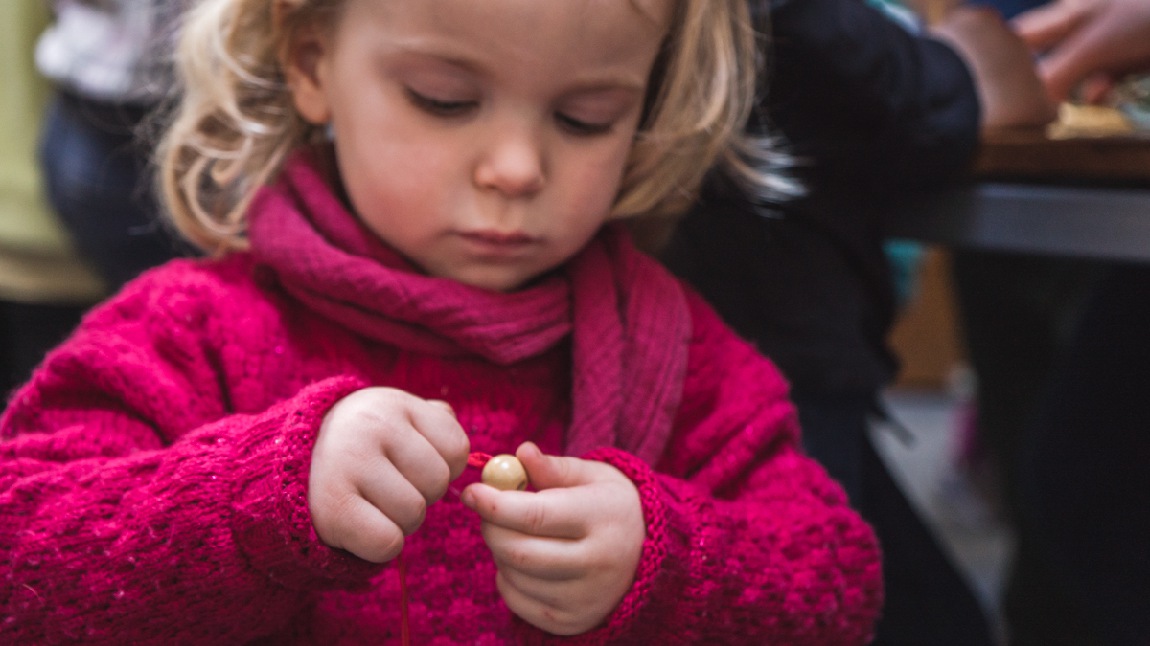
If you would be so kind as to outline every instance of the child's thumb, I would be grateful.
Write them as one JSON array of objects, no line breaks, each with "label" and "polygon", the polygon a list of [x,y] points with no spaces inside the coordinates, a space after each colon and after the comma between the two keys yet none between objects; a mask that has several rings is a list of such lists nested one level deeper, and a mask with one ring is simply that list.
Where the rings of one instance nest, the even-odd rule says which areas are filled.
[{"label": "child's thumb", "polygon": [[594,480],[594,469],[590,468],[593,463],[576,458],[543,454],[536,444],[526,441],[517,448],[516,455],[524,467],[532,487],[537,490],[578,486]]}]

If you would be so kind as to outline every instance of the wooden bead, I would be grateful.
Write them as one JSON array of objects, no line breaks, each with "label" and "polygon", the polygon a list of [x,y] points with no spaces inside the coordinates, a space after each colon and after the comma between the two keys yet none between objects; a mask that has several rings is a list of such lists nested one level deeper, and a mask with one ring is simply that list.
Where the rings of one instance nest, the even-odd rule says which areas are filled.
[{"label": "wooden bead", "polygon": [[492,457],[483,468],[481,475],[481,479],[483,483],[503,491],[518,490],[524,490],[527,485],[527,476],[524,468],[519,460],[514,455],[500,454]]}]

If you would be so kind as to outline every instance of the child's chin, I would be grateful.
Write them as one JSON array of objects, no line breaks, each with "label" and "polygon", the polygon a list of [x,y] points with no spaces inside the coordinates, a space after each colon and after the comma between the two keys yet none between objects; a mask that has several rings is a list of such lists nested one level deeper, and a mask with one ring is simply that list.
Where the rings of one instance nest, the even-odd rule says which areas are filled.
[{"label": "child's chin", "polygon": [[464,275],[449,276],[450,279],[475,288],[493,292],[506,293],[516,292],[533,283],[537,278],[533,276],[527,278],[508,272],[475,272]]}]

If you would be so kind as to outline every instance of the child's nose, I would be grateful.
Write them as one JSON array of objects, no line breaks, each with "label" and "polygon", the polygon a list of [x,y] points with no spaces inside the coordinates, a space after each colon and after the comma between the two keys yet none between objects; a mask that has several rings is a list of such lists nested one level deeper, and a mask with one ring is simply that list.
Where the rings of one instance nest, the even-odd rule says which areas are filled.
[{"label": "child's nose", "polygon": [[543,156],[540,142],[534,133],[523,131],[504,131],[496,136],[481,158],[475,170],[475,182],[479,187],[498,191],[509,197],[519,197],[534,194],[542,188],[544,183],[544,169]]}]

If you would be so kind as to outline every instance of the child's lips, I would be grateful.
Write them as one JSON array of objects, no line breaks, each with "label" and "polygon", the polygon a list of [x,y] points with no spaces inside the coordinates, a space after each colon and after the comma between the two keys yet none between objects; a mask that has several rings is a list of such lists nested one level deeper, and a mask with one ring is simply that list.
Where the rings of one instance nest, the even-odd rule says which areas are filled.
[{"label": "child's lips", "polygon": [[460,237],[475,249],[486,254],[505,255],[519,253],[538,242],[537,238],[521,232],[475,231],[461,232]]}]

